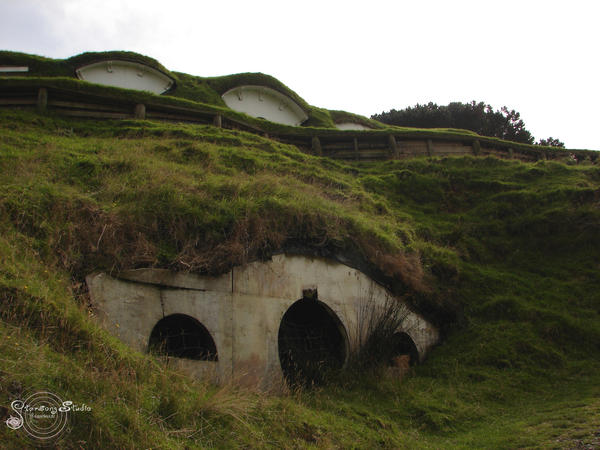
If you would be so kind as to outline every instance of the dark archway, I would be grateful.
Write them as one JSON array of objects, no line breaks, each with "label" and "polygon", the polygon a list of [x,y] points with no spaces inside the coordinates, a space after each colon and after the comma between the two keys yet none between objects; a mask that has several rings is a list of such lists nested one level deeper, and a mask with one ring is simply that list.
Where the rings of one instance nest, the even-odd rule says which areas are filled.
[{"label": "dark archway", "polygon": [[323,303],[315,299],[309,299],[305,298],[294,303],[283,316],[279,329],[278,340],[280,362],[284,377],[290,385],[303,385],[318,384],[324,381],[327,373],[342,368],[347,358],[347,335],[341,322],[332,310]]},{"label": "dark archway", "polygon": [[389,365],[394,365],[394,359],[403,356],[408,356],[410,365],[413,366],[419,362],[419,353],[415,343],[407,333],[403,332],[396,332],[392,337],[390,346],[391,356]]},{"label": "dark archway", "polygon": [[195,360],[212,361],[218,361],[217,349],[213,339],[207,329],[197,320],[187,315],[181,314],[174,314],[163,318],[154,327],[150,336],[149,343],[149,351],[164,355]]}]

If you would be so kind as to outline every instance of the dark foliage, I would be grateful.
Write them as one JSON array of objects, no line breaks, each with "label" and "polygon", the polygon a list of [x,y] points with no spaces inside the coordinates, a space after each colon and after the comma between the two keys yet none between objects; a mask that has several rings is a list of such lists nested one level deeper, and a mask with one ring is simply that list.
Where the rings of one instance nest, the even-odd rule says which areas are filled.
[{"label": "dark foliage", "polygon": [[550,137],[546,139],[540,139],[537,143],[536,141],[536,145],[547,146],[555,147],[560,148],[565,148],[565,144],[561,141],[558,139],[551,137]]},{"label": "dark foliage", "polygon": [[401,110],[392,110],[371,116],[371,118],[390,125],[425,128],[454,128],[470,130],[484,136],[496,137],[512,141],[529,144],[534,143],[534,138],[526,128],[519,112],[511,110],[504,106],[499,110],[494,110],[491,105],[480,102],[473,101],[469,103],[454,102],[440,106],[431,102],[425,105],[420,104]]}]

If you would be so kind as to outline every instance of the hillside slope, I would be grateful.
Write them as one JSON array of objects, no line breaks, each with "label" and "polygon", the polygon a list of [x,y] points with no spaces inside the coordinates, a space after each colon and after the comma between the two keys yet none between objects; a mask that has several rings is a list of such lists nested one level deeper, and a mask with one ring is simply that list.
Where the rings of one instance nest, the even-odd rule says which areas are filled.
[{"label": "hillside slope", "polygon": [[[204,126],[178,125],[140,121],[80,121],[5,109],[0,112],[0,380],[0,420],[8,419],[10,402],[24,393],[45,389],[91,406],[92,411],[72,417],[72,429],[61,444],[66,448],[156,448],[256,446],[293,447],[485,447],[570,446],[593,437],[600,428],[600,295],[600,168],[541,161],[535,164],[476,157],[345,163],[307,155],[290,146],[247,133]],[[218,388],[176,373],[154,358],[131,351],[95,325],[82,278],[93,270],[114,271],[138,267],[159,267],[203,273],[220,273],[233,265],[268,256],[282,250],[350,259],[443,328],[444,342],[409,376],[399,381],[383,372],[343,373],[319,389],[288,394],[251,392],[232,385]],[[23,447],[20,436],[3,425],[0,440],[10,448]]]}]

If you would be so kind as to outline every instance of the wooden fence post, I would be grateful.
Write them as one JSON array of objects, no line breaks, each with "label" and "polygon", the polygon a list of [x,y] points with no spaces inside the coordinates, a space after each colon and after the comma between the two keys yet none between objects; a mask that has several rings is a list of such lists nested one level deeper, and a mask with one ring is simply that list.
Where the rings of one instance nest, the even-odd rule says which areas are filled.
[{"label": "wooden fence post", "polygon": [[48,93],[47,88],[43,87],[42,87],[38,89],[37,106],[38,110],[41,111],[45,111],[47,108],[48,97]]},{"label": "wooden fence post", "polygon": [[434,153],[433,143],[432,139],[427,139],[427,152],[429,157],[431,157]]},{"label": "wooden fence post", "polygon": [[399,155],[398,146],[396,141],[395,136],[390,134],[389,136],[388,134],[388,144],[392,157],[398,159]]},{"label": "wooden fence post", "polygon": [[146,117],[146,109],[145,104],[138,104],[135,106],[134,113],[134,118],[137,119],[145,119]]},{"label": "wooden fence post", "polygon": [[320,156],[322,155],[322,149],[320,141],[318,137],[313,135],[311,145],[313,154]]},{"label": "wooden fence post", "polygon": [[214,117],[213,121],[213,125],[216,127],[221,128],[222,126],[222,115],[220,114],[216,114]]}]

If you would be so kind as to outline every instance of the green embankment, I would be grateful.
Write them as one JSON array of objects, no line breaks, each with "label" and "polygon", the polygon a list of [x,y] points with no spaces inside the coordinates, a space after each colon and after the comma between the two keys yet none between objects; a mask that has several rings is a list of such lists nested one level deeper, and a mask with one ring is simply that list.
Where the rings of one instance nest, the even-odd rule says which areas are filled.
[{"label": "green embankment", "polygon": [[[255,135],[205,126],[178,125],[140,121],[80,121],[22,111],[2,110],[0,122],[0,419],[8,418],[10,402],[27,392],[46,390],[91,407],[91,412],[71,415],[71,429],[61,444],[66,448],[147,448],[258,447],[463,448],[568,447],[592,440],[600,428],[600,295],[600,166],[571,166],[556,162],[529,163],[477,157],[420,159],[366,163],[344,163],[307,155],[294,148]],[[133,352],[95,325],[82,277],[94,270],[110,271],[153,266],[211,274],[288,247],[320,255],[347,254],[442,327],[443,341],[418,368],[400,381],[382,372],[341,374],[324,386],[290,394],[252,392],[233,385],[218,387],[177,374],[158,359]],[[0,425],[0,441],[6,448],[23,448],[22,435]]]}]

